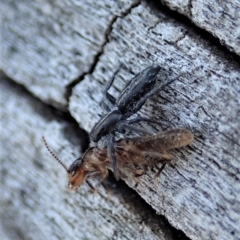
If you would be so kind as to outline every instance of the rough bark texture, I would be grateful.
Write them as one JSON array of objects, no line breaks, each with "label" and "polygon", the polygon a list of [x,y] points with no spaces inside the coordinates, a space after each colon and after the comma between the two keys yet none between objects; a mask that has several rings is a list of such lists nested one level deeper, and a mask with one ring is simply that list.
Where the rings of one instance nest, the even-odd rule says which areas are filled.
[{"label": "rough bark texture", "polygon": [[73,81],[91,70],[96,58],[102,52],[102,47],[106,41],[105,33],[107,33],[115,16],[120,15],[131,7],[134,1],[129,1],[129,3],[110,1],[67,1],[61,0],[56,2],[44,0],[40,1],[33,1],[23,0],[18,2],[14,1],[5,1],[1,4],[3,10],[2,23],[2,42],[3,60],[1,64],[6,74],[12,77],[18,82],[22,84],[41,99],[61,108],[66,108],[67,104],[68,87]]},{"label": "rough bark texture", "polygon": [[69,164],[80,155],[80,147],[83,143],[79,142],[79,136],[83,135],[82,131],[78,130],[77,123],[65,120],[69,118],[43,104],[21,88],[8,82],[10,80],[1,75],[1,106],[5,105],[1,112],[1,147],[1,206],[0,210],[2,233],[6,235],[2,239],[44,239],[130,239],[134,238],[141,239],[187,239],[183,233],[172,228],[163,216],[159,216],[135,193],[121,183],[116,183],[113,178],[108,184],[109,190],[109,198],[105,190],[99,187],[99,194],[95,195],[84,185],[79,192],[70,192],[66,190],[66,174],[61,166],[54,161],[45,148],[41,139],[44,135],[50,146],[65,163]]},{"label": "rough bark texture", "polygon": [[[12,1],[6,1],[2,4],[3,10],[1,69],[15,81],[25,86],[29,91],[40,99],[60,109],[68,110],[78,124],[74,123],[69,114],[60,113],[30,96],[30,94],[5,79],[2,83],[1,163],[3,190],[1,201],[2,235],[18,239],[167,239],[187,238],[184,234],[173,230],[160,216],[156,216],[154,211],[166,217],[173,227],[180,229],[191,239],[238,239],[240,235],[239,227],[240,223],[240,159],[240,120],[239,82],[240,70],[239,59],[223,47],[209,34],[198,31],[197,27],[168,12],[164,8],[143,2],[132,2],[104,1],[100,7],[94,2],[59,1],[55,4],[44,1],[20,1],[16,4]],[[129,175],[125,180],[128,185],[139,193],[140,197],[126,187],[109,179],[110,196],[108,201],[106,192],[100,188],[100,194],[93,197],[87,186],[83,186],[78,193],[70,193],[65,190],[66,180],[63,169],[49,155],[41,141],[42,134],[46,137],[50,146],[65,163],[69,164],[80,155],[81,145],[79,141],[83,135],[78,126],[89,132],[104,112],[100,104],[104,99],[103,92],[104,86],[117,68],[123,64],[109,92],[116,97],[130,79],[141,70],[154,63],[163,67],[158,78],[164,82],[176,78],[173,83],[147,102],[141,110],[140,115],[159,119],[162,127],[143,125],[151,131],[183,127],[193,131],[195,138],[193,144],[189,147],[179,150],[172,151],[173,161],[165,167],[155,187],[153,179],[161,164],[150,169],[147,173],[137,179]],[[226,44],[238,54],[237,41],[226,40]],[[232,29],[224,27],[224,38],[230,39]],[[223,23],[239,25],[238,20],[230,19]],[[213,24],[210,28],[219,31]],[[230,9],[235,12],[234,3]],[[142,202],[141,196],[149,205]],[[221,40],[220,35],[213,33]],[[217,4],[213,7],[220,9]],[[228,41],[236,45],[229,45]]]},{"label": "rough bark texture", "polygon": [[171,0],[162,0],[163,4],[165,4],[172,9],[188,17],[195,24],[201,28],[209,32],[218,38],[222,44],[228,47],[230,51],[234,52],[240,55],[240,4],[239,0],[227,0],[223,1],[217,0],[214,1],[210,0],[179,0],[175,1]]}]

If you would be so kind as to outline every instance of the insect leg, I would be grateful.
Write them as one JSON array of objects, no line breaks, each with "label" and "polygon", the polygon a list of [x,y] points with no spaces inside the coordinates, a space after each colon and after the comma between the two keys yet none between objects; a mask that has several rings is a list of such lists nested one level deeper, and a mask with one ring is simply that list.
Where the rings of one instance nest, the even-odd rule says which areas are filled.
[{"label": "insect leg", "polygon": [[113,134],[109,134],[109,136],[107,140],[107,146],[108,154],[114,175],[117,181],[118,179],[119,181],[119,176],[117,168],[117,161],[115,153],[114,142],[114,136]]},{"label": "insect leg", "polygon": [[141,169],[137,169],[135,166],[135,177],[139,177],[146,173],[148,169],[147,166],[148,165],[143,165]]},{"label": "insect leg", "polygon": [[97,192],[97,191],[95,187],[87,180],[86,181],[86,182],[93,192],[95,195]]},{"label": "insect leg", "polygon": [[107,186],[102,182],[101,184],[105,190],[107,194],[107,198],[109,202],[110,199],[110,192]]},{"label": "insect leg", "polygon": [[106,168],[104,172],[102,172],[102,175],[100,180],[101,184],[108,176],[108,174],[109,174],[107,169]]},{"label": "insect leg", "polygon": [[166,161],[161,167],[154,177],[154,185],[156,189],[157,187],[157,179],[160,175],[166,165]]}]

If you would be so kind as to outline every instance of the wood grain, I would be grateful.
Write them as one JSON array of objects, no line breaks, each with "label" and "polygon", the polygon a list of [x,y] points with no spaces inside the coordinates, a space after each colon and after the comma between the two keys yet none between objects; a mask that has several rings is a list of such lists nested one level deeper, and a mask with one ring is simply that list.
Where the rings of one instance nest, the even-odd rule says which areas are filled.
[{"label": "wood grain", "polygon": [[[21,1],[16,4],[14,0],[1,2],[3,9],[1,68],[12,80],[8,78],[2,86],[4,95],[1,100],[2,113],[1,122],[3,129],[1,137],[3,151],[1,161],[4,191],[1,206],[1,217],[9,220],[3,222],[4,234],[17,239],[35,239],[36,233],[40,238],[73,239],[77,237],[86,239],[130,239],[137,236],[141,239],[177,239],[169,225],[162,225],[162,220],[155,215],[154,211],[166,217],[172,226],[183,231],[190,239],[238,239],[240,220],[240,186],[239,181],[240,157],[240,114],[239,87],[240,69],[239,58],[216,41],[202,33],[197,26],[182,21],[164,8],[145,2],[102,1],[98,6],[95,1],[60,1],[53,3],[46,1]],[[142,126],[152,132],[168,129],[187,128],[194,133],[194,142],[190,147],[171,151],[173,161],[165,167],[158,181],[157,189],[154,185],[154,177],[161,165],[150,168],[147,174],[136,179],[129,176],[124,179],[129,186],[139,193],[138,197],[127,188],[113,187],[115,180],[110,181],[111,196],[109,203],[103,190],[100,195],[93,197],[86,185],[77,193],[71,194],[65,190],[66,179],[62,168],[52,160],[40,140],[44,134],[50,146],[67,165],[80,155],[81,135],[79,126],[88,133],[105,112],[100,104],[104,101],[103,90],[106,83],[122,63],[110,92],[116,98],[128,81],[136,74],[147,66],[158,63],[161,67],[159,82],[161,83],[176,79],[173,83],[147,102],[138,114],[154,118],[161,122],[160,126]],[[209,31],[233,51],[238,54],[237,41],[231,41],[230,34],[234,39],[238,33],[237,28],[226,27],[238,21],[224,16],[224,28],[212,25]],[[29,94],[17,88],[11,81],[19,83],[29,90]],[[30,97],[30,93],[46,103],[41,105],[36,98]],[[234,3],[229,5],[231,12],[235,10]],[[77,122],[73,124],[69,115],[68,111]],[[225,28],[224,37],[217,32]],[[134,195],[135,202],[125,195]],[[221,10],[221,6],[215,3],[214,8]],[[203,10],[207,11],[207,3],[202,5]],[[47,104],[62,110],[59,115],[57,110]],[[196,12],[196,2],[191,2]],[[144,199],[148,204],[144,205],[140,198]],[[29,225],[28,231],[23,230]]]},{"label": "wood grain", "polygon": [[231,0],[223,1],[217,0],[213,1],[209,0],[205,1],[197,0],[186,1],[188,0],[181,1],[177,0],[163,0],[162,3],[166,5],[173,10],[178,12],[186,16],[197,26],[212,34],[214,36],[220,41],[222,45],[226,46],[229,50],[239,55],[240,55],[240,2],[237,0]]}]

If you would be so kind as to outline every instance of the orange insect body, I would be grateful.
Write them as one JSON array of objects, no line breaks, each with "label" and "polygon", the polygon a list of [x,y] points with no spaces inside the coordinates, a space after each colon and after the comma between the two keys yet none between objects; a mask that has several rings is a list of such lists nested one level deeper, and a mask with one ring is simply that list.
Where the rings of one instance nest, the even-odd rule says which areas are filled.
[{"label": "orange insect body", "polygon": [[[183,147],[192,143],[193,137],[192,133],[188,130],[182,129],[175,129],[173,130],[169,130],[144,137],[126,138],[115,142],[115,152],[118,164],[120,175],[121,176],[127,172],[125,171],[130,171],[136,175],[140,175],[144,173],[144,168],[155,165],[158,163],[166,163],[172,159],[166,151],[171,149]],[[68,174],[68,188],[74,190],[81,186],[85,181],[93,188],[88,181],[89,178],[98,178],[102,182],[108,175],[108,169],[111,169],[110,162],[107,151],[107,148],[101,149],[94,147],[87,150],[82,157],[74,161],[68,169],[66,167],[51,151],[47,145],[45,139],[43,139],[49,151],[55,158],[66,170]]]}]

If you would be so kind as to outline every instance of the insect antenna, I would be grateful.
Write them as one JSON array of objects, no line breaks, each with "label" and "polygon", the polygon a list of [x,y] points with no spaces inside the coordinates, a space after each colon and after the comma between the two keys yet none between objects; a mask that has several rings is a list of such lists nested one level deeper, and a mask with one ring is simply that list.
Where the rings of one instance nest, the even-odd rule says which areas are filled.
[{"label": "insect antenna", "polygon": [[44,136],[42,136],[42,140],[43,140],[45,146],[49,152],[57,162],[59,162],[68,173],[68,168],[66,166],[53,152],[48,145],[46,139],[45,140]]}]

